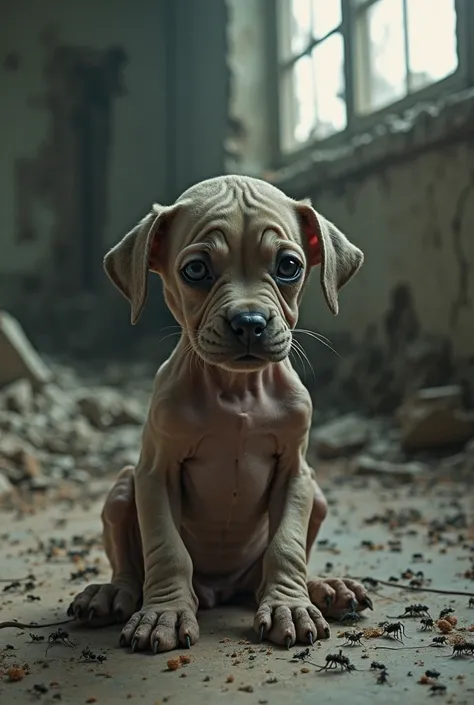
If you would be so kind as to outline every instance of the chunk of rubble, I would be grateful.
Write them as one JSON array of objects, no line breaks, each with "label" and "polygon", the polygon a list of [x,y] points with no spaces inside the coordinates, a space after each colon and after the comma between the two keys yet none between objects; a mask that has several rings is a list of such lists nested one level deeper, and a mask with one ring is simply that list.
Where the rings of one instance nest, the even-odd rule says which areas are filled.
[{"label": "chunk of rubble", "polygon": [[3,502],[13,496],[15,491],[13,486],[8,478],[0,471],[0,502]]},{"label": "chunk of rubble", "polygon": [[36,387],[44,385],[52,379],[52,373],[44,363],[27,338],[19,322],[12,316],[5,311],[0,311],[0,388],[18,380],[27,379]]},{"label": "chunk of rubble", "polygon": [[145,419],[144,407],[132,399],[127,398],[116,389],[104,387],[97,387],[97,388],[80,391],[77,397],[77,405],[81,413],[89,422],[94,427],[101,430],[116,426],[135,425],[141,425]]},{"label": "chunk of rubble", "polygon": [[396,463],[372,457],[369,455],[361,455],[356,458],[354,466],[355,475],[369,477],[393,478],[403,482],[409,482],[418,477],[424,474],[428,471],[428,466],[421,463],[416,462]]},{"label": "chunk of rubble", "polygon": [[6,411],[10,411],[19,414],[26,414],[32,411],[33,405],[33,390],[32,385],[29,379],[20,379],[12,383],[11,383],[4,388],[0,396],[0,404]]},{"label": "chunk of rubble", "polygon": [[403,448],[408,451],[428,450],[438,448],[463,445],[474,436],[474,412],[466,410],[463,405],[461,386],[456,385],[428,388],[419,390],[404,402],[397,411],[397,418],[401,431],[401,440]]},{"label": "chunk of rubble", "polygon": [[333,459],[349,455],[360,450],[366,445],[370,438],[370,426],[368,420],[354,414],[347,414],[324,424],[314,429],[311,435],[311,443],[312,447],[319,457],[323,459]]}]

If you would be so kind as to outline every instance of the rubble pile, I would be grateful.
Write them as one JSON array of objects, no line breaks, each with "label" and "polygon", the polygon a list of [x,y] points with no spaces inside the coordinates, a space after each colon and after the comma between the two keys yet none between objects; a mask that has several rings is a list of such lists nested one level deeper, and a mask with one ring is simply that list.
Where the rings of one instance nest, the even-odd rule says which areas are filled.
[{"label": "rubble pile", "polygon": [[0,500],[18,493],[46,491],[65,481],[86,484],[90,478],[116,472],[125,464],[136,463],[140,446],[141,432],[149,401],[151,376],[138,366],[108,367],[95,379],[86,379],[73,368],[53,363],[46,365],[33,349],[16,321],[6,314],[0,312]]},{"label": "rubble pile", "polygon": [[350,467],[354,473],[363,476],[376,476],[409,482],[436,467],[449,474],[472,474],[474,470],[474,411],[464,408],[462,388],[457,385],[419,389],[406,398],[396,411],[393,418],[365,418],[356,414],[349,414],[332,419],[313,428],[310,445],[310,451],[314,457],[326,460],[350,457],[353,461]]}]

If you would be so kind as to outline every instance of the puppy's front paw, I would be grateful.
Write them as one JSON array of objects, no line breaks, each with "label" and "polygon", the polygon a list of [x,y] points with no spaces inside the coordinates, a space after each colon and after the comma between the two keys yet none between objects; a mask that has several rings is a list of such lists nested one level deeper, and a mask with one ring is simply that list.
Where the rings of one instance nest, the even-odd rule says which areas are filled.
[{"label": "puppy's front paw", "polygon": [[276,600],[268,600],[262,599],[254,620],[254,628],[261,640],[265,637],[274,643],[289,648],[297,642],[312,645],[316,639],[324,639],[329,638],[330,634],[329,626],[323,617],[320,610],[312,604],[308,597],[297,601],[288,599]]},{"label": "puppy's front paw", "polygon": [[169,651],[177,648],[180,644],[188,648],[198,641],[199,635],[199,628],[196,617],[195,612],[186,605],[180,606],[155,605],[151,604],[142,608],[131,617],[123,629],[120,638],[120,646],[130,646],[133,651],[140,651],[151,650],[155,653]]}]

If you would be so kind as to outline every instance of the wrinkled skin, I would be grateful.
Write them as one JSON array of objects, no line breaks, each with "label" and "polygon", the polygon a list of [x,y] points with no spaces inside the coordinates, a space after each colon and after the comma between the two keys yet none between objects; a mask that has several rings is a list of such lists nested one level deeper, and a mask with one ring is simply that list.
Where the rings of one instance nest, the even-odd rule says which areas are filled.
[{"label": "wrinkled skin", "polygon": [[73,600],[68,612],[91,625],[124,622],[120,643],[135,650],[165,651],[198,641],[197,607],[213,607],[246,592],[257,600],[254,627],[258,635],[280,645],[307,644],[330,635],[327,618],[371,606],[363,586],[349,579],[308,579],[307,560],[328,506],[305,457],[312,415],[311,398],[288,360],[300,302],[310,268],[319,267],[323,295],[332,313],[338,312],[338,292],[360,268],[364,255],[306,202],[296,202],[268,184],[248,177],[225,176],[199,183],[184,193],[172,207],[156,206],[103,260],[108,275],[130,302],[133,323],[137,322],[146,300],[148,271],[160,274],[167,304],[182,328],[180,343],[156,375],[138,466],[123,468],[107,498],[102,513],[105,549],[113,571],[110,584],[89,586]]}]

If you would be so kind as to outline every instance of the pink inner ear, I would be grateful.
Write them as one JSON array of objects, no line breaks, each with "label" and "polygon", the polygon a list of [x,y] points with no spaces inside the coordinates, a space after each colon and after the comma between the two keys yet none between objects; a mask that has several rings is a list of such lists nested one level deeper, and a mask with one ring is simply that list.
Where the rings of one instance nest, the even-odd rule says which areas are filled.
[{"label": "pink inner ear", "polygon": [[303,220],[303,230],[306,237],[309,249],[309,260],[310,266],[318,266],[321,262],[321,249],[319,235],[315,231],[314,226],[309,219],[305,218]]}]

